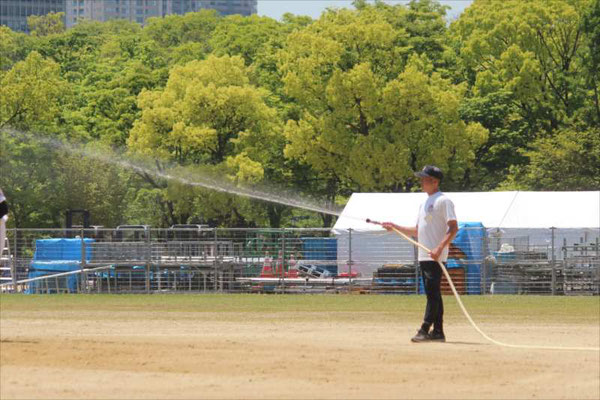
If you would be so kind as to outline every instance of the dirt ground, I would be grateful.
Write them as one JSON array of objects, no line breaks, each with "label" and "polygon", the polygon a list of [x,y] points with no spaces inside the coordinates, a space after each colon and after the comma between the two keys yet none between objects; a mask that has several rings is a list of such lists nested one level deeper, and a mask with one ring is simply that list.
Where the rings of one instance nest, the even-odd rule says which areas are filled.
[{"label": "dirt ground", "polygon": [[[600,356],[599,352],[526,350],[505,348],[485,343],[460,315],[448,316],[447,325],[448,343],[413,344],[408,340],[415,332],[415,322],[391,313],[349,312],[232,312],[104,311],[19,311],[3,310],[0,317],[0,398],[350,398],[479,398],[600,399]],[[497,339],[512,343],[575,346],[598,346],[600,342],[599,324],[545,323],[542,327],[507,317],[498,322],[484,321],[482,328]]]}]

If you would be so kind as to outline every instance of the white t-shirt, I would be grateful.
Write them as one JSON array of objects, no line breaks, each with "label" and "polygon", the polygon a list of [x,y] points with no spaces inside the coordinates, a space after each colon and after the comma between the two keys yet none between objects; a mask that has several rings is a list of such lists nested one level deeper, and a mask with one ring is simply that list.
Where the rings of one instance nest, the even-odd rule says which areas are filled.
[{"label": "white t-shirt", "polygon": [[[418,231],[418,241],[425,246],[432,250],[440,244],[448,230],[448,222],[452,220],[457,220],[454,208],[454,203],[439,191],[427,198],[427,200],[420,207],[417,223]],[[427,252],[419,247],[418,261],[433,261]],[[446,247],[440,256],[439,261],[446,262],[448,255],[448,247]]]}]

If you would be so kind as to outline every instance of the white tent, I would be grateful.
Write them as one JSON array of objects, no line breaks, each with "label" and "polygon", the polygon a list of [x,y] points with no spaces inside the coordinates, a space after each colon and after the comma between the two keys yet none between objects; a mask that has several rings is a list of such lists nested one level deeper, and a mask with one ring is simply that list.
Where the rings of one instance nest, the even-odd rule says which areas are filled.
[{"label": "white tent", "polygon": [[[455,210],[459,221],[480,222],[488,228],[523,228],[527,229],[544,228],[600,228],[600,191],[576,192],[514,192],[460,192],[444,193],[455,203]],[[402,225],[415,225],[419,205],[424,202],[427,196],[425,193],[355,193],[351,197],[332,231],[337,233],[350,228],[360,230],[381,230],[376,226],[365,222],[366,218],[381,221],[390,221]]]},{"label": "white tent", "polygon": [[[480,222],[487,228],[502,233],[504,238],[527,237],[527,246],[551,246],[551,233],[556,243],[555,250],[566,240],[571,243],[584,236],[590,243],[600,235],[600,191],[574,192],[513,192],[458,192],[444,193],[453,201],[459,222]],[[340,271],[345,270],[347,262],[351,257],[354,269],[367,276],[384,263],[403,263],[414,262],[414,249],[395,234],[388,233],[378,226],[366,223],[367,218],[379,221],[389,221],[402,225],[415,226],[419,206],[428,196],[424,193],[354,193],[331,231],[338,237],[338,263]],[[550,228],[558,228],[552,233]],[[349,229],[353,231],[349,237]]]}]

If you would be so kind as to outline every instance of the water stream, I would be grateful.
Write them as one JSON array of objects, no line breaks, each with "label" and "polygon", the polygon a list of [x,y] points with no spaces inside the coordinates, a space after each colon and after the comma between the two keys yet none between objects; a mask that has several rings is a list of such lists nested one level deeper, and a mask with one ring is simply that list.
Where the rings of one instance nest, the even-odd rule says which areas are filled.
[{"label": "water stream", "polygon": [[165,168],[158,168],[156,159],[127,156],[109,148],[95,149],[49,137],[27,133],[12,129],[3,129],[2,132],[20,140],[31,141],[47,146],[58,151],[63,151],[76,155],[99,161],[107,164],[120,167],[159,178],[175,181],[186,185],[203,188],[259,200],[293,207],[315,212],[337,216],[341,215],[341,209],[333,207],[317,201],[308,199],[297,193],[292,193],[276,188],[270,188],[265,185],[259,188],[238,186],[227,180],[227,178],[218,176],[213,173],[199,171],[195,168],[176,165],[171,165]]}]

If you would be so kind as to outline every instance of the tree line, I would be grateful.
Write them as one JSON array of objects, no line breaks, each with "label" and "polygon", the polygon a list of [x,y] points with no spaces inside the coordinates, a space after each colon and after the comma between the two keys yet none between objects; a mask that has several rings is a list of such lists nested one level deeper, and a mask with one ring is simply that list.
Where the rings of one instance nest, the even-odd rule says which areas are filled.
[{"label": "tree line", "polygon": [[419,189],[412,172],[433,163],[445,170],[444,191],[537,190],[598,190],[600,186],[600,0],[475,0],[459,18],[447,24],[446,7],[433,0],[414,0],[405,5],[356,0],[352,9],[328,9],[317,19],[287,14],[279,21],[263,16],[221,16],[210,10],[150,19],[144,27],[128,21],[83,22],[66,31],[60,14],[29,18],[30,36],[0,26],[0,185],[10,202],[12,227],[61,227],[66,209],[89,209],[94,225],[145,224],[164,227],[174,224],[207,223],[213,226],[331,226],[334,217],[192,187],[64,152],[8,133],[11,129],[84,144],[88,147],[155,159],[158,168],[174,165],[212,171],[239,185],[265,184],[331,204],[343,204],[353,192],[411,192]]}]

